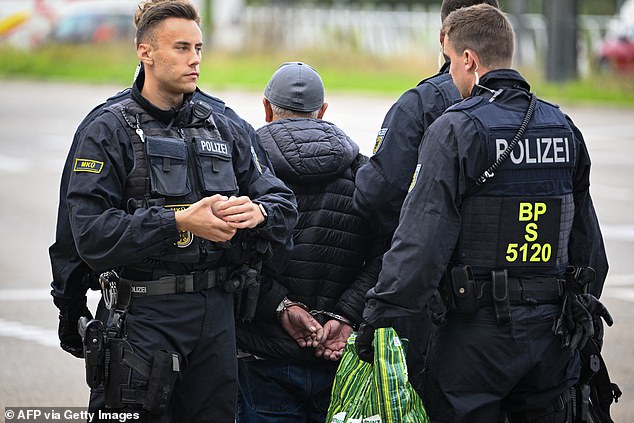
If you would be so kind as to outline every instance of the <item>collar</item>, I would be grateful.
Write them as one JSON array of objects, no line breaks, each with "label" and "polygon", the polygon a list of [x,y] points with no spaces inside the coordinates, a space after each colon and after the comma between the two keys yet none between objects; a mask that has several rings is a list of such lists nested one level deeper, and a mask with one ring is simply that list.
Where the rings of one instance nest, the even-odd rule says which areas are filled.
[{"label": "collar", "polygon": [[[512,69],[497,69],[487,72],[480,80],[479,85],[491,89],[489,90],[507,89],[509,88],[522,90],[530,93],[530,84],[522,77],[520,73]],[[489,92],[484,89],[475,85],[471,92],[471,96],[482,95]]]},{"label": "collar", "polygon": [[142,97],[141,91],[143,87],[145,76],[143,71],[141,71],[134,82],[131,94],[132,99],[139,103],[143,109],[149,113],[152,117],[165,124],[171,126],[176,123],[181,122],[187,122],[190,108],[189,105],[193,94],[185,94],[183,105],[180,109],[172,108],[166,111],[155,106],[143,96]]}]

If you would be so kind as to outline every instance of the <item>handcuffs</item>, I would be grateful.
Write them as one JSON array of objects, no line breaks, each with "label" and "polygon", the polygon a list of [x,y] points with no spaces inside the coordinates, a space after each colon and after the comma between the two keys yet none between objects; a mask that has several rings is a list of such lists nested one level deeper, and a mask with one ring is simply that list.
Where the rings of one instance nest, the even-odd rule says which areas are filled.
[{"label": "handcuffs", "polygon": [[323,310],[309,310],[307,306],[300,302],[293,301],[285,297],[280,303],[276,309],[278,319],[280,319],[283,313],[293,306],[297,306],[301,308],[306,311],[313,316],[323,315],[340,322],[351,326],[354,331],[358,330],[358,325],[353,322],[349,319],[345,317],[335,313]]}]

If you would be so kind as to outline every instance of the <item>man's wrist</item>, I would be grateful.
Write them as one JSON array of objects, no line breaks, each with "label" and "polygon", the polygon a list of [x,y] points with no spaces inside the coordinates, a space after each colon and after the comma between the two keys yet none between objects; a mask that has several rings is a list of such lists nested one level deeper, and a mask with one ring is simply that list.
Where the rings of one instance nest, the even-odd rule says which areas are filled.
[{"label": "man's wrist", "polygon": [[257,205],[263,217],[263,221],[258,224],[257,226],[262,226],[266,224],[268,219],[268,213],[265,207],[262,203],[255,201],[252,202]]},{"label": "man's wrist", "polygon": [[309,313],[314,316],[318,315],[322,315],[326,316],[332,320],[336,320],[349,326],[355,331],[359,330],[358,329],[358,324],[349,319],[344,316],[335,313],[322,310],[314,310]]},{"label": "man's wrist", "polygon": [[286,297],[279,303],[279,304],[276,309],[276,311],[278,319],[282,318],[283,313],[287,311],[290,307],[295,306],[297,306],[303,309],[308,312],[309,311],[306,305],[300,302],[296,302],[291,300]]}]

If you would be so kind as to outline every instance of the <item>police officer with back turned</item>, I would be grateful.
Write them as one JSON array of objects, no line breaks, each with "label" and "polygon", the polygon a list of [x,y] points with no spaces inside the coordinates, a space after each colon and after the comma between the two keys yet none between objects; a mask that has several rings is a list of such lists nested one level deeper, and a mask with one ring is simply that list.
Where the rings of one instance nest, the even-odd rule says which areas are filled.
[{"label": "police officer with back turned", "polygon": [[501,412],[506,412],[511,422],[564,422],[566,417],[566,392],[579,380],[579,349],[593,332],[593,320],[600,316],[611,323],[608,312],[590,293],[578,293],[576,285],[590,284],[590,292],[600,290],[607,268],[603,242],[589,192],[590,159],[580,131],[558,107],[535,98],[523,77],[511,67],[515,37],[509,21],[499,10],[488,5],[477,5],[453,11],[443,23],[444,53],[451,59],[450,75],[465,100],[451,107],[428,128],[419,150],[418,163],[389,252],[385,254],[378,284],[368,292],[363,322],[357,338],[357,350],[361,359],[370,360],[375,327],[390,326],[395,318],[418,313],[438,288],[449,309],[446,324],[436,330],[425,367],[423,398],[432,422],[496,422]]},{"label": "police officer with back turned", "polygon": [[[402,204],[416,166],[418,148],[428,127],[449,107],[462,99],[449,74],[450,61],[442,54],[444,61],[438,73],[421,81],[417,86],[403,93],[387,112],[376,139],[373,156],[358,171],[353,199],[356,210],[370,222],[379,240],[379,248],[381,252],[387,251],[397,225]],[[409,379],[415,389],[421,391],[420,375],[422,371],[428,340],[434,328],[429,315],[438,312],[425,310],[418,315],[396,321],[395,328],[400,336],[408,338],[410,342],[407,351],[407,362]],[[442,21],[453,11],[459,8],[484,3],[497,7],[498,0],[442,0],[440,15]],[[441,48],[444,41],[442,32],[439,37]]]},{"label": "police officer with back turned", "polygon": [[234,422],[237,385],[233,298],[224,288],[231,270],[226,257],[226,243],[244,231],[271,242],[283,242],[297,215],[293,193],[258,162],[247,133],[240,125],[213,111],[207,103],[194,100],[202,49],[202,37],[197,10],[186,0],[142,3],[143,12],[137,26],[136,50],[145,70],[144,80],[133,87],[130,95],[104,108],[84,129],[76,149],[67,195],[70,224],[77,250],[84,262],[97,273],[112,269],[117,275],[107,281],[111,312],[106,331],[117,335],[105,341],[105,412],[130,411],[141,414],[141,421],[180,422]]}]

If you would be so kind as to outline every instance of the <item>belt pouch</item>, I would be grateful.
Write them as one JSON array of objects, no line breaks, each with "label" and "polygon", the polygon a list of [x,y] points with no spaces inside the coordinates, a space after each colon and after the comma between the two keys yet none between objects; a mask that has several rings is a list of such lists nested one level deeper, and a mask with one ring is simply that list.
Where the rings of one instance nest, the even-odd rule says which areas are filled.
[{"label": "belt pouch", "polygon": [[157,351],[154,357],[151,373],[147,389],[147,396],[142,407],[152,414],[157,415],[161,415],[166,413],[173,391],[175,383],[180,372],[180,358],[178,354],[165,351]]},{"label": "belt pouch", "polygon": [[469,265],[464,265],[462,266],[454,266],[451,270],[451,280],[453,295],[455,302],[457,312],[462,313],[475,313],[478,309],[478,296],[476,290],[475,280],[472,269]]},{"label": "belt pouch", "polygon": [[511,320],[509,290],[507,269],[502,270],[496,270],[492,271],[492,295],[496,318],[498,324],[508,324]]}]

